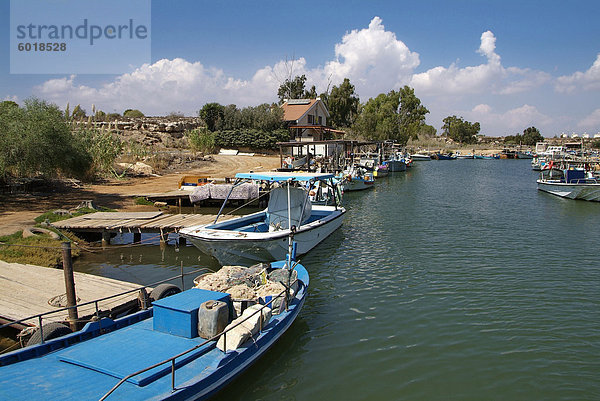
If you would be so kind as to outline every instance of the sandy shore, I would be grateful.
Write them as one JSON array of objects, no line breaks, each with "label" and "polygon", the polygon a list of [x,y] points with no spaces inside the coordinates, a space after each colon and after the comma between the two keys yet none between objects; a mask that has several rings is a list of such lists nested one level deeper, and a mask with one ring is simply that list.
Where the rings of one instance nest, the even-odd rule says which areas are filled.
[{"label": "sandy shore", "polygon": [[148,210],[148,206],[135,205],[133,195],[165,192],[177,189],[179,181],[183,175],[207,175],[217,178],[231,177],[240,172],[259,171],[268,171],[279,167],[280,161],[279,156],[241,156],[213,155],[214,161],[208,162],[201,168],[181,171],[156,177],[141,177],[118,180],[114,179],[104,184],[91,184],[50,194],[32,194],[0,195],[0,235],[6,235],[11,234],[25,227],[34,225],[34,218],[43,213],[57,209],[70,209],[76,207],[83,201],[92,200],[95,205],[116,209],[120,211],[139,211]]}]

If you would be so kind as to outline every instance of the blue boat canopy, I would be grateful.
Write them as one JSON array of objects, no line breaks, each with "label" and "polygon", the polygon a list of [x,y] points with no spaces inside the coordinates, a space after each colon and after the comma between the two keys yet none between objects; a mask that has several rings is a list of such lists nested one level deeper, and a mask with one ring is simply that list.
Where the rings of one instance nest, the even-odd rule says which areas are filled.
[{"label": "blue boat canopy", "polygon": [[259,173],[237,173],[234,177],[241,179],[259,180],[277,182],[284,182],[291,179],[297,181],[317,181],[330,179],[334,178],[334,175],[330,173],[300,173],[278,172],[263,172]]}]

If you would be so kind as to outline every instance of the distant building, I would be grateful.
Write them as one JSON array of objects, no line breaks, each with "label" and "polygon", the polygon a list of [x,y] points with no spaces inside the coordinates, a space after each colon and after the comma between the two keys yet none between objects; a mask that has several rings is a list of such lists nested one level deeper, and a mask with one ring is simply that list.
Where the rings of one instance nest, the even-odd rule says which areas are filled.
[{"label": "distant building", "polygon": [[577,138],[580,136],[578,134],[574,133],[571,135],[571,138]]},{"label": "distant building", "polygon": [[284,120],[287,123],[291,139],[297,141],[321,141],[327,139],[332,139],[334,135],[344,135],[343,131],[336,130],[327,126],[327,120],[330,115],[324,103],[319,97],[315,99],[290,99],[285,101],[282,107],[284,111]]}]

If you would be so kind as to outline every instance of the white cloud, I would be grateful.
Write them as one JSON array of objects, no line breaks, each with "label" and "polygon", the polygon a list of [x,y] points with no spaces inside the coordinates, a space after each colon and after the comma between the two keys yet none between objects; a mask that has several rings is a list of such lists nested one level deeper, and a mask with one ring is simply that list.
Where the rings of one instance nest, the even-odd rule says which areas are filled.
[{"label": "white cloud", "polygon": [[148,114],[163,114],[176,110],[192,115],[206,102],[234,103],[240,106],[254,105],[277,100],[277,88],[287,78],[305,74],[310,85],[314,84],[320,92],[325,90],[328,84],[337,85],[347,76],[355,86],[359,94],[364,98],[399,87],[404,82],[408,82],[414,70],[419,64],[419,55],[412,51],[392,32],[386,31],[379,17],[374,17],[367,28],[352,31],[344,35],[341,42],[335,45],[335,59],[328,62],[322,67],[307,69],[305,59],[281,61],[272,66],[266,66],[258,70],[249,81],[228,76],[221,69],[205,67],[201,62],[192,62],[179,58],[171,60],[164,59],[151,64],[144,64],[131,73],[119,76],[111,82],[101,85],[97,88],[75,84],[76,77],[72,76],[50,80],[35,88],[38,95],[62,105],[68,102],[89,107],[93,104],[105,111],[121,111],[127,108],[137,108]]},{"label": "white cloud", "polygon": [[18,96],[14,95],[6,95],[3,99],[3,101],[12,101],[16,103],[19,103],[19,99]]},{"label": "white cloud", "polygon": [[[533,94],[534,90],[551,81],[550,74],[530,69],[502,65],[501,57],[496,52],[496,37],[490,30],[482,33],[477,51],[485,60],[482,64],[462,67],[456,63],[446,66],[438,66],[416,74],[420,62],[418,53],[409,49],[393,32],[386,30],[380,17],[374,17],[366,28],[352,30],[346,33],[335,46],[335,57],[314,68],[308,68],[307,59],[283,60],[256,70],[250,80],[227,75],[223,70],[180,58],[159,60],[152,64],[144,64],[130,73],[121,75],[103,84],[93,86],[81,84],[84,78],[75,76],[52,79],[35,88],[35,94],[63,106],[79,104],[89,110],[92,104],[107,112],[121,112],[128,108],[136,108],[148,115],[159,115],[178,110],[192,116],[207,102],[234,103],[240,107],[276,101],[277,88],[287,78],[305,74],[309,85],[316,85],[318,92],[324,91],[329,84],[337,85],[347,76],[353,84],[362,101],[383,92],[410,84],[431,112],[427,119],[436,126],[447,115],[461,115],[471,121],[480,121],[483,133],[496,136],[513,133],[531,125],[541,128],[545,125],[563,123],[558,116],[550,117],[529,104],[503,112],[497,112],[488,104],[497,105],[496,98],[518,94]],[[600,85],[600,54],[593,66],[588,71],[557,79],[562,87]]]},{"label": "white cloud", "polygon": [[361,94],[367,92],[370,96],[396,88],[408,81],[412,75],[413,71],[420,63],[418,53],[412,52],[402,41],[398,40],[393,32],[386,31],[380,17],[374,17],[367,28],[360,30],[354,30],[344,35],[342,42],[335,45],[335,51],[336,59],[327,63],[322,71],[314,71],[315,75],[320,75],[322,83],[330,77],[333,83],[340,83],[347,76]]},{"label": "white cloud", "polygon": [[476,51],[486,58],[487,62],[479,65],[460,68],[454,63],[447,67],[439,66],[422,73],[416,74],[411,79],[410,84],[417,92],[432,95],[450,95],[458,96],[470,94],[480,94],[488,92],[505,95],[523,92],[542,85],[550,79],[549,75],[543,72],[513,67],[506,68],[502,66],[500,57],[495,51],[496,38],[490,30],[481,34],[479,49]]},{"label": "white cloud", "polygon": [[596,109],[591,113],[580,121],[577,125],[579,128],[586,129],[589,131],[600,131],[600,108]]},{"label": "white cloud", "polygon": [[263,70],[259,70],[250,81],[237,80],[226,76],[222,70],[214,68],[206,68],[199,62],[192,63],[180,58],[172,60],[162,59],[151,65],[145,64],[131,73],[119,76],[113,81],[95,88],[75,84],[75,76],[49,80],[36,88],[39,94],[60,104],[78,104],[89,106],[94,103],[97,108],[109,112],[114,110],[121,112],[127,108],[137,108],[150,115],[164,114],[173,111],[181,111],[187,114],[195,114],[204,103],[213,101],[243,105],[254,104],[273,100],[272,96],[278,85],[274,78]]},{"label": "white cloud", "polygon": [[552,122],[552,118],[542,113],[534,106],[526,104],[520,107],[508,110],[502,113],[494,112],[492,106],[485,104],[479,104],[467,113],[468,120],[477,121],[485,128],[481,131],[488,131],[487,134],[490,135],[490,131],[498,132],[491,135],[512,135],[523,130],[528,127],[533,126],[540,128],[545,127]]},{"label": "white cloud", "polygon": [[600,89],[600,54],[598,54],[592,66],[586,72],[575,72],[574,74],[567,76],[562,76],[557,78],[555,86],[556,91],[565,93],[571,93],[578,89],[587,90],[596,90]]}]

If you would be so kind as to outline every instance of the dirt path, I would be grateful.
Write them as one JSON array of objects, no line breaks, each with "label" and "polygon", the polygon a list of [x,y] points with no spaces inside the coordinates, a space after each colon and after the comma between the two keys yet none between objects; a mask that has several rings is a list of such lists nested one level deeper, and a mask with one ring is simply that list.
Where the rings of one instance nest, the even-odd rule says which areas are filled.
[{"label": "dirt path", "polygon": [[0,196],[0,235],[10,234],[34,224],[34,218],[45,212],[57,209],[70,209],[75,207],[85,200],[92,200],[94,204],[119,210],[133,211],[148,208],[135,205],[132,196],[134,195],[166,192],[177,189],[178,182],[183,175],[208,175],[215,178],[233,177],[236,173],[254,171],[268,171],[279,167],[280,160],[278,156],[241,156],[213,155],[214,160],[199,168],[189,170],[183,169],[179,172],[156,177],[144,177],[119,180],[113,180],[109,183],[96,185],[95,184],[48,194],[24,194]]}]

